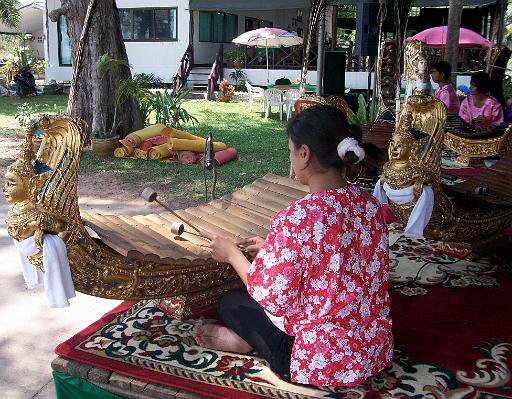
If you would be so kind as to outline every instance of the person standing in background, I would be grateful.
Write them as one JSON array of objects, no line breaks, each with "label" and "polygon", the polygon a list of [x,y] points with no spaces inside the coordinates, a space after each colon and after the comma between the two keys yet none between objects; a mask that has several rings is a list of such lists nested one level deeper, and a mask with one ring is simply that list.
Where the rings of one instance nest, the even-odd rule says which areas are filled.
[{"label": "person standing in background", "polygon": [[450,82],[451,74],[451,65],[445,61],[439,61],[433,65],[431,72],[432,81],[440,86],[436,90],[434,96],[445,104],[449,113],[455,114],[459,114],[460,105],[456,90]]}]

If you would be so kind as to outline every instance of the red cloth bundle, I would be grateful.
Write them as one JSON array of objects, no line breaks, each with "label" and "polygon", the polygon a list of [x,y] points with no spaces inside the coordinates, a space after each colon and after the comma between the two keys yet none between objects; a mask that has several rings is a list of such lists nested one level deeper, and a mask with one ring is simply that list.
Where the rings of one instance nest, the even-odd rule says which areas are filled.
[{"label": "red cloth bundle", "polygon": [[[215,152],[214,157],[215,162],[217,166],[221,165],[237,158],[237,154],[238,154],[236,149],[232,147],[223,150]],[[202,166],[204,163],[204,154],[201,154],[199,161],[199,162]]]},{"label": "red cloth bundle", "polygon": [[238,154],[236,149],[231,147],[221,151],[215,152],[214,157],[216,164],[219,166],[232,160],[236,159]]},{"label": "red cloth bundle", "polygon": [[125,137],[125,139],[126,145],[129,147],[135,148],[139,146],[142,142],[138,136],[131,134],[130,134]]},{"label": "red cloth bundle", "polygon": [[152,147],[157,145],[166,144],[168,140],[168,137],[163,135],[159,135],[145,140],[141,143],[139,148],[145,151],[149,151]]},{"label": "red cloth bundle", "polygon": [[177,151],[178,154],[177,159],[179,163],[186,164],[194,164],[198,162],[199,157],[198,153],[191,151]]}]

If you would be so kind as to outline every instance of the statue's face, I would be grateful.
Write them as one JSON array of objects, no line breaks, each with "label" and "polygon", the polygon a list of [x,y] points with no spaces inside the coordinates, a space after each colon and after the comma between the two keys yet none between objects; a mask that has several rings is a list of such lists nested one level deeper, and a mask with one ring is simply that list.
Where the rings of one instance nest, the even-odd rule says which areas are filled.
[{"label": "statue's face", "polygon": [[14,204],[28,199],[28,179],[9,169],[6,174],[5,173],[3,192],[7,202]]},{"label": "statue's face", "polygon": [[418,70],[419,74],[427,74],[428,66],[427,60],[423,57],[420,56],[418,60]]},{"label": "statue's face", "polygon": [[408,140],[404,140],[404,138],[399,136],[393,136],[390,143],[389,148],[389,156],[390,160],[406,160],[409,150],[409,144]]}]

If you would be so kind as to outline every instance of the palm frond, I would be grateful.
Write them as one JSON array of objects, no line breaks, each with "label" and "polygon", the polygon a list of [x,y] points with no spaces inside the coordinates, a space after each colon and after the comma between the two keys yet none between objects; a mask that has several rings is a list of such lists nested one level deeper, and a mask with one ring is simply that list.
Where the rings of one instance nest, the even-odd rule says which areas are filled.
[{"label": "palm frond", "polygon": [[127,60],[113,58],[110,54],[106,53],[99,58],[96,64],[96,69],[97,75],[101,80],[105,76],[108,71],[115,66],[125,66],[129,68],[129,64]]}]

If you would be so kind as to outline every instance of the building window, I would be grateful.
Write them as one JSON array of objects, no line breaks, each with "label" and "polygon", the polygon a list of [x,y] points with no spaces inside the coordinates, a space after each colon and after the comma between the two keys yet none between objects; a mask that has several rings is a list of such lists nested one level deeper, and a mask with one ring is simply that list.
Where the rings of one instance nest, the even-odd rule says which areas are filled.
[{"label": "building window", "polygon": [[119,12],[122,34],[124,41],[177,41],[177,8],[160,8],[156,9],[138,8],[136,9],[120,9]]},{"label": "building window", "polygon": [[72,55],[70,42],[68,34],[67,23],[64,15],[61,15],[59,19],[57,24],[58,34],[58,41],[59,63],[60,66],[72,66]]},{"label": "building window", "polygon": [[204,42],[216,42],[221,43],[226,42],[231,42],[238,34],[238,16],[236,15],[220,12],[199,12],[199,41]]},{"label": "building window", "polygon": [[273,27],[273,23],[272,21],[256,19],[257,18],[246,17],[245,20],[245,30],[246,32],[252,30],[267,27],[267,28],[271,28]]}]

